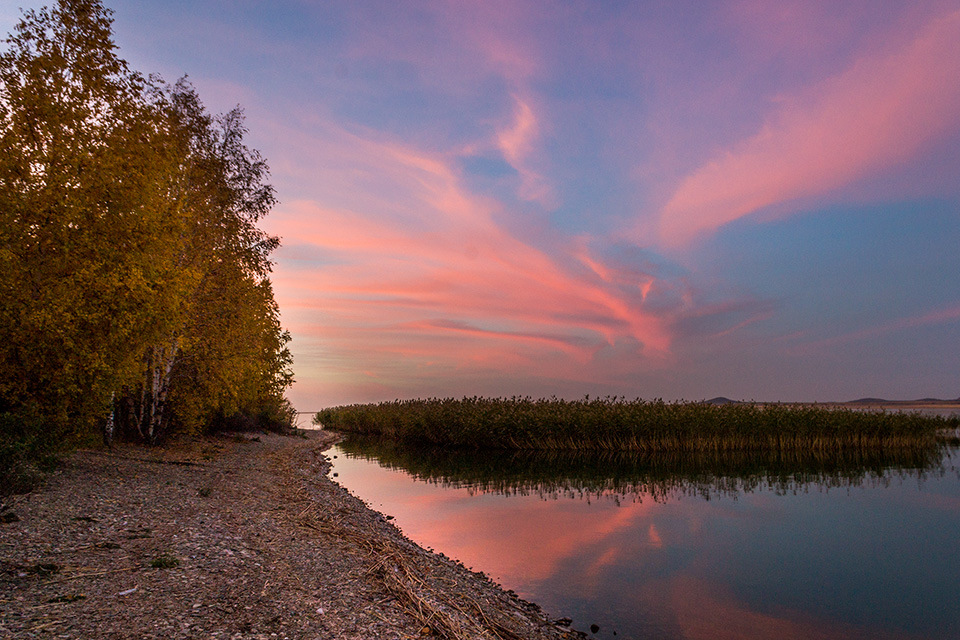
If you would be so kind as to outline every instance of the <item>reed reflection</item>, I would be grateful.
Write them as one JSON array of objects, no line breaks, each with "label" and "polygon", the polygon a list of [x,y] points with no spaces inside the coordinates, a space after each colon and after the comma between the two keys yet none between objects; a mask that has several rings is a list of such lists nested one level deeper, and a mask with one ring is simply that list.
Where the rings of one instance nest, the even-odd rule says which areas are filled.
[{"label": "reed reflection", "polygon": [[689,455],[543,452],[410,447],[387,441],[351,438],[336,445],[338,481],[392,516],[404,532],[421,545],[437,549],[477,569],[557,615],[569,616],[581,632],[599,624],[598,639],[649,638],[704,640],[722,637],[762,640],[773,638],[821,638],[829,640],[960,637],[960,595],[955,588],[960,558],[955,552],[960,524],[960,484],[955,440],[928,447],[889,450],[848,448],[828,454],[796,451],[763,455],[756,452]]},{"label": "reed reflection", "polygon": [[809,490],[864,486],[884,486],[904,478],[920,479],[941,476],[952,468],[957,446],[955,437],[930,446],[886,449],[841,449],[834,451],[721,451],[710,453],[576,451],[488,450],[413,446],[379,438],[351,437],[338,444],[346,454],[377,462],[381,466],[406,472],[414,478],[447,488],[465,488],[473,494],[538,495],[546,500],[570,497],[666,501],[673,497],[696,495],[706,499],[721,496],[736,498],[741,494],[762,490],[782,494]]}]

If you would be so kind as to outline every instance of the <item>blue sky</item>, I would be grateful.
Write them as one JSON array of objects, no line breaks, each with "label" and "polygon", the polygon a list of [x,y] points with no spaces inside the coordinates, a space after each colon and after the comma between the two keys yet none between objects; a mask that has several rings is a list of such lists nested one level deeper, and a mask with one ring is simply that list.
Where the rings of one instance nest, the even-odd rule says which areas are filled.
[{"label": "blue sky", "polygon": [[[371,2],[118,0],[111,3],[120,53],[138,71],[159,73],[171,81],[187,73],[211,111],[245,107],[250,143],[268,158],[280,202],[264,226],[283,237],[273,279],[285,323],[292,332],[297,382],[290,396],[303,411],[350,402],[444,395],[604,395],[699,399],[718,395],[768,400],[841,400],[870,395],[897,398],[960,396],[960,1],[811,3],[807,2]],[[0,27],[10,32],[19,2],[0,7]]]}]

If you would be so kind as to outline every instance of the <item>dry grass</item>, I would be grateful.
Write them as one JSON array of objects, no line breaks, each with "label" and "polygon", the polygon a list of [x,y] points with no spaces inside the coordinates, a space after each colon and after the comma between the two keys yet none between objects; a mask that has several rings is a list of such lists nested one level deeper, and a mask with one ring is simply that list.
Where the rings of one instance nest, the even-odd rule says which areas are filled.
[{"label": "dry grass", "polygon": [[[405,541],[382,535],[372,535],[369,527],[357,528],[355,521],[333,517],[328,513],[306,508],[297,518],[300,525],[353,546],[371,561],[363,576],[385,588],[405,612],[418,622],[420,635],[436,637],[446,640],[520,640],[530,637],[529,622],[530,604],[525,608],[513,598],[500,597],[476,588],[477,579],[486,581],[485,577],[465,571],[437,571],[424,564]],[[581,634],[541,623],[540,630],[548,637],[575,637]]]}]

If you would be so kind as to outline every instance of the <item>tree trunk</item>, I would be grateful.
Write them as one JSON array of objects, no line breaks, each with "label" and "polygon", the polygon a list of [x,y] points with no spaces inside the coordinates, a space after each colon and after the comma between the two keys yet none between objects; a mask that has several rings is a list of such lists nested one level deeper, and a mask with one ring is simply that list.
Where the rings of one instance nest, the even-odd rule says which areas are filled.
[{"label": "tree trunk", "polygon": [[103,436],[104,442],[107,447],[111,447],[114,439],[115,431],[115,392],[112,391],[109,409],[103,428]]},{"label": "tree trunk", "polygon": [[150,396],[149,411],[145,435],[148,442],[154,444],[164,437],[168,428],[164,418],[167,396],[170,388],[171,376],[176,359],[179,353],[178,340],[175,336],[170,342],[169,346],[154,347],[151,351],[151,359],[149,371]]}]

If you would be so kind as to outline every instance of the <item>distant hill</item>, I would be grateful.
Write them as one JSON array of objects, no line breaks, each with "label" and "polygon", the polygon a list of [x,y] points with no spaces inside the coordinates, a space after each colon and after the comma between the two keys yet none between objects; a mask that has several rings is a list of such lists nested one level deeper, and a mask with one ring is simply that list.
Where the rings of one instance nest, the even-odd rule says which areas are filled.
[{"label": "distant hill", "polygon": [[[869,405],[890,405],[894,406],[901,405],[953,405],[960,404],[960,398],[954,399],[944,399],[928,397],[909,400],[892,400],[876,397],[865,397],[847,401],[811,403],[818,404],[841,406],[846,405],[850,406]],[[740,400],[735,400],[722,396],[718,396],[710,399],[701,401],[703,404],[714,405],[739,404],[753,404],[754,400],[747,402]],[[768,404],[795,404],[799,405],[812,404],[805,402],[791,402],[777,402]]]},{"label": "distant hill", "polygon": [[739,404],[740,401],[733,400],[726,397],[719,396],[705,401],[704,400],[704,404],[716,405],[733,404]]},{"label": "distant hill", "polygon": [[954,399],[925,398],[910,400],[890,400],[879,398],[867,397],[845,402],[840,404],[857,405],[865,404],[874,405],[880,404],[895,405],[930,404],[955,404],[960,402],[960,398]]}]

